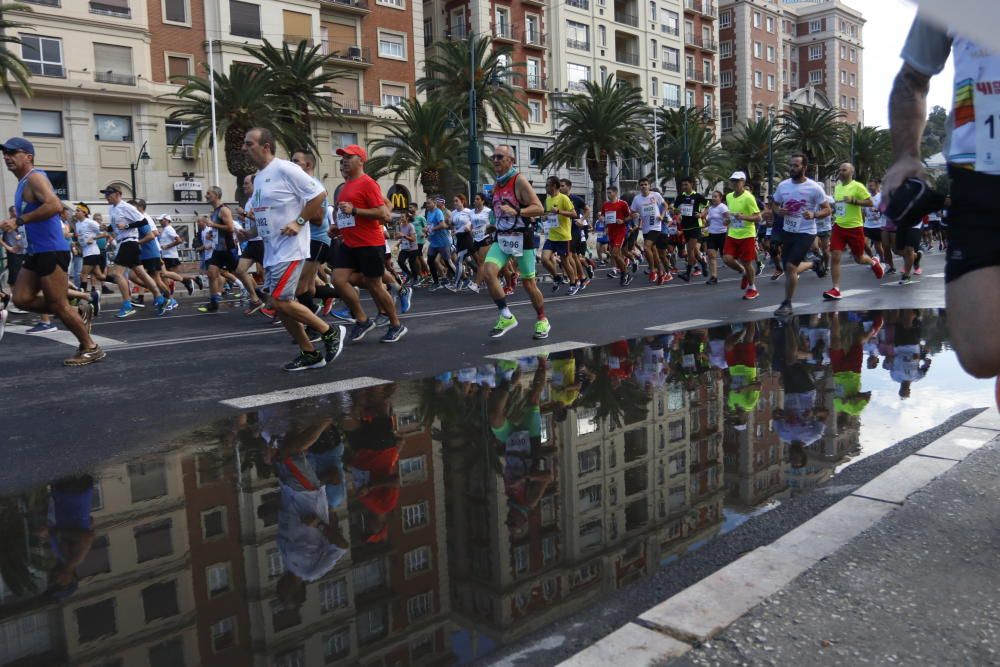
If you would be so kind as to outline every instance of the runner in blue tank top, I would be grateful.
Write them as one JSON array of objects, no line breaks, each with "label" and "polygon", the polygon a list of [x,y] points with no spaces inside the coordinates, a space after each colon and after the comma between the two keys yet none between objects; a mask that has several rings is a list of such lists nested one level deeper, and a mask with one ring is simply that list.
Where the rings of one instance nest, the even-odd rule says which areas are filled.
[{"label": "runner in blue tank top", "polygon": [[90,327],[93,317],[93,307],[87,302],[73,309],[67,299],[68,280],[67,271],[70,260],[69,244],[64,236],[60,213],[63,207],[44,172],[34,167],[34,148],[30,141],[16,136],[0,146],[5,165],[19,181],[15,194],[15,218],[0,222],[0,231],[12,231],[23,226],[27,241],[27,253],[13,289],[13,299],[16,306],[26,311],[58,316],[79,341],[79,348],[74,356],[64,361],[66,366],[80,366],[104,359],[105,353],[90,337]]}]

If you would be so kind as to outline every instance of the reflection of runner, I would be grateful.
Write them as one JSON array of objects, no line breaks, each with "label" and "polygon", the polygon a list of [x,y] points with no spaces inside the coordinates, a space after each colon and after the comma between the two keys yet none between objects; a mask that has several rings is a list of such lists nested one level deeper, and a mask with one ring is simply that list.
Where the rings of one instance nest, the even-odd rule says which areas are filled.
[{"label": "reflection of runner", "polygon": [[729,366],[729,391],[727,399],[727,407],[732,414],[734,425],[745,427],[748,415],[753,411],[760,399],[761,393],[761,384],[758,378],[757,357],[754,341],[756,332],[756,324],[751,322],[745,325],[743,329],[730,335],[726,348],[726,361]]},{"label": "reflection of runner", "polygon": [[893,348],[886,356],[884,363],[893,381],[900,383],[899,398],[909,398],[911,394],[911,384],[924,378],[931,364],[931,360],[927,355],[927,351],[921,342],[921,324],[914,311],[903,311],[900,315],[900,320],[894,325]]},{"label": "reflection of runner", "polygon": [[860,322],[845,322],[842,326],[840,317],[834,316],[831,320],[832,337],[834,342],[830,352],[834,386],[834,408],[837,413],[857,417],[861,414],[871,399],[871,392],[861,392],[862,383],[861,372],[864,359],[864,346],[872,338],[876,336],[881,328],[881,316],[877,316],[877,321],[873,323],[871,330],[866,332]]},{"label": "reflection of runner", "polygon": [[348,446],[343,457],[348,483],[354,495],[367,512],[362,538],[369,542],[377,542],[387,539],[387,516],[398,506],[400,496],[398,466],[401,439],[396,433],[395,419],[391,411],[386,388],[376,387],[362,391],[357,398],[356,426],[346,431]]},{"label": "reflection of runner", "polygon": [[825,430],[826,409],[816,407],[817,399],[816,384],[805,362],[812,355],[808,349],[802,349],[797,327],[792,325],[773,328],[774,368],[780,371],[784,397],[783,407],[773,411],[775,432],[782,441],[789,443],[789,462],[793,468],[800,468],[806,465],[805,448],[821,438]]},{"label": "reflection of runner", "polygon": [[88,474],[79,477],[65,478],[52,483],[50,492],[47,527],[47,535],[56,563],[49,575],[48,595],[58,600],[64,600],[76,591],[78,583],[77,569],[90,551],[95,537],[91,512],[94,481]]}]

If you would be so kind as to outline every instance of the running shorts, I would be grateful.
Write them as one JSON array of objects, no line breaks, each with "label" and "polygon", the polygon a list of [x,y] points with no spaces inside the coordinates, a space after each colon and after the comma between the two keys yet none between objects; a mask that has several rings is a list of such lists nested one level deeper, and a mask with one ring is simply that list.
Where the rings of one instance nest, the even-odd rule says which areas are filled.
[{"label": "running shorts", "polygon": [[757,260],[756,239],[753,237],[742,239],[737,239],[727,235],[723,250],[724,256],[731,256],[738,260],[746,262]]},{"label": "running shorts", "polygon": [[864,227],[864,233],[865,237],[869,239],[873,244],[881,243],[881,238],[882,228],[876,228]]},{"label": "running shorts", "polygon": [[[524,249],[520,257],[516,257],[517,266],[522,280],[531,280],[535,278],[535,249]],[[507,263],[510,257],[501,250],[498,243],[494,243],[490,248],[484,262],[492,264],[502,269]]]},{"label": "running shorts", "polygon": [[655,242],[655,247],[659,250],[667,250],[670,244],[670,237],[665,233],[661,231],[658,235]]},{"label": "running shorts", "polygon": [[144,269],[149,273],[153,273],[161,271],[163,267],[162,259],[158,257],[154,257],[141,260],[141,263]]},{"label": "running shorts", "polygon": [[320,263],[325,263],[327,259],[329,250],[329,245],[321,241],[315,240],[310,240],[310,254],[309,261]]},{"label": "running shorts", "polygon": [[476,249],[489,248],[494,243],[493,234],[487,235],[484,239],[475,242]]},{"label": "running shorts", "polygon": [[264,258],[264,241],[261,239],[248,242],[242,254],[242,259],[246,259],[263,264]]},{"label": "running shorts", "polygon": [[165,264],[166,269],[171,270],[176,268],[180,266],[181,262],[179,258],[163,258],[164,266]]},{"label": "running shorts", "polygon": [[349,269],[355,272],[359,272],[367,278],[378,278],[382,276],[385,270],[384,245],[350,247],[343,242],[338,245],[335,251],[333,262],[334,269]]},{"label": "running shorts", "polygon": [[226,271],[235,271],[238,263],[238,257],[234,251],[226,250],[215,250],[209,260],[209,266],[215,266]]},{"label": "running shorts", "polygon": [[70,251],[51,251],[25,255],[21,268],[32,271],[40,278],[45,277],[52,274],[57,267],[61,268],[64,272],[67,271],[70,263],[71,255]]},{"label": "running shorts", "polygon": [[726,240],[728,236],[726,232],[720,233],[710,233],[707,240],[707,245],[708,249],[718,252],[722,252],[724,249]]},{"label": "running shorts", "polygon": [[953,167],[949,172],[952,179],[951,191],[952,207],[947,218],[948,246],[945,273],[946,283],[954,280],[969,272],[1000,264],[1000,236],[997,232],[997,215],[994,195],[1000,188],[1000,176],[990,175]]},{"label": "running shorts", "polygon": [[569,252],[570,241],[559,241],[546,239],[543,247],[543,251],[550,251],[562,257],[568,256]]},{"label": "running shorts", "polygon": [[84,256],[83,259],[83,266],[96,266],[100,267],[102,264],[102,259],[100,254],[94,254],[96,255]]},{"label": "running shorts", "polygon": [[658,230],[651,230],[647,232],[643,232],[643,237],[644,243],[647,242],[653,243],[655,245],[658,241],[662,233]]},{"label": "running shorts", "polygon": [[115,264],[127,268],[134,268],[140,264],[140,248],[137,241],[126,241],[119,245],[115,258]]},{"label": "running shorts", "polygon": [[297,287],[301,275],[303,260],[296,260],[291,262],[280,263],[267,267],[263,289],[268,292],[271,298],[277,301],[294,301]]},{"label": "running shorts", "polygon": [[895,250],[901,254],[906,247],[912,247],[915,251],[919,249],[922,238],[922,228],[910,227],[912,228],[901,229],[896,232],[895,246]]},{"label": "running shorts", "polygon": [[838,225],[834,225],[830,245],[831,252],[842,251],[848,247],[855,258],[863,256],[865,249],[863,227],[845,228]]},{"label": "running shorts", "polygon": [[625,242],[626,234],[626,226],[623,224],[617,223],[607,226],[607,233],[610,246],[614,248],[621,248]]},{"label": "running shorts", "polygon": [[578,239],[580,240],[573,241],[571,245],[572,252],[579,255],[586,255],[588,251],[587,241],[582,239]]},{"label": "running shorts", "polygon": [[815,239],[815,235],[807,233],[799,233],[783,232],[782,250],[781,259],[784,264],[796,266],[802,262],[811,248]]}]

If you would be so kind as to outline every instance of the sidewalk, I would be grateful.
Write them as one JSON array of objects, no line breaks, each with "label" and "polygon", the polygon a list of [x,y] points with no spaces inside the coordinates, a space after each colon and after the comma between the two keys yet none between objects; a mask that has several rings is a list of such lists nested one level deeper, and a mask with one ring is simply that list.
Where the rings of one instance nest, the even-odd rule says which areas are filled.
[{"label": "sidewalk", "polygon": [[887,665],[1000,665],[1000,415],[992,408],[909,457],[776,542],[756,550],[674,596],[563,664],[598,665],[616,659],[630,665]]}]

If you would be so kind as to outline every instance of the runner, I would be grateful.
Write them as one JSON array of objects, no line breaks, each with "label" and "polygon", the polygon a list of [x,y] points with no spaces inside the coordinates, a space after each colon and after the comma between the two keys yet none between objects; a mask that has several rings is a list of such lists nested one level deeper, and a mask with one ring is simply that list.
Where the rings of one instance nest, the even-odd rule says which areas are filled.
[{"label": "runner", "polygon": [[864,232],[866,239],[866,244],[871,248],[871,256],[878,256],[885,269],[887,275],[895,272],[893,267],[892,252],[883,247],[882,240],[883,216],[881,210],[881,196],[879,180],[873,179],[868,182],[868,189],[872,196],[872,206],[864,208]]},{"label": "runner", "polygon": [[423,285],[429,277],[429,268],[424,257],[424,247],[427,237],[427,221],[424,215],[422,215],[418,206],[415,202],[411,202],[408,207],[415,230],[416,236],[416,248],[417,254],[416,259],[420,268],[420,273],[413,277],[413,286]]},{"label": "runner", "polygon": [[103,262],[98,239],[107,237],[106,233],[101,230],[99,225],[90,216],[90,208],[83,202],[76,204],[74,213],[75,221],[75,232],[81,246],[83,263],[80,288],[85,291],[89,291],[91,304],[94,308],[95,317],[100,313],[100,288],[106,276],[103,269]]},{"label": "runner", "polygon": [[[282,323],[298,344],[301,353],[283,368],[289,372],[322,367],[336,359],[342,350],[346,331],[343,326],[332,327],[296,300],[295,294],[303,263],[309,255],[309,236],[303,232],[309,221],[323,215],[322,206],[325,193],[308,175],[292,163],[275,157],[273,151],[276,144],[273,134],[265,128],[252,128],[245,137],[243,150],[258,169],[253,196],[250,200],[258,232],[265,241],[266,288],[269,292],[269,305],[279,313]],[[315,349],[306,334],[304,326],[310,326],[320,334],[325,348],[325,355]]]},{"label": "runner", "polygon": [[729,213],[728,208],[724,202],[724,196],[722,191],[717,190],[712,193],[711,204],[702,211],[701,217],[707,224],[708,236],[706,242],[708,258],[708,265],[710,276],[706,283],[708,285],[714,285],[718,283],[718,255],[723,252],[727,236]]},{"label": "runner", "polygon": [[490,337],[499,338],[518,325],[518,321],[507,306],[505,293],[498,276],[501,269],[513,258],[517,263],[523,283],[537,315],[534,339],[548,338],[551,328],[544,311],[544,300],[535,280],[535,261],[534,234],[530,219],[544,214],[544,210],[528,179],[515,168],[512,148],[506,145],[498,145],[491,157],[497,180],[492,193],[492,201],[497,237],[487,253],[485,272],[489,292],[499,310],[499,318],[490,333]]},{"label": "runner", "polygon": [[802,152],[791,155],[788,168],[789,178],[781,182],[774,193],[773,209],[775,214],[783,217],[782,239],[785,282],[785,298],[773,316],[784,319],[793,313],[792,300],[797,284],[799,274],[812,268],[812,262],[804,261],[815,240],[818,219],[830,217],[831,210],[822,187],[805,175],[808,165],[808,158]]},{"label": "runner", "polygon": [[407,277],[408,284],[415,284],[420,275],[420,266],[417,259],[416,238],[416,231],[409,213],[404,213],[396,230],[396,237],[399,250],[397,260],[402,270]]},{"label": "runner", "polygon": [[[324,198],[321,218],[310,222],[310,257],[304,264],[296,298],[307,308],[317,314],[321,309],[313,300],[318,296],[324,304],[331,304],[336,292],[334,288],[325,284],[320,285],[317,279],[329,256],[331,239],[329,232],[331,221],[327,214],[329,205],[328,198]],[[315,177],[316,156],[307,150],[296,150],[291,157],[291,162],[297,165],[311,177],[316,184],[326,192],[325,185]]]},{"label": "runner", "polygon": [[678,276],[689,283],[694,266],[700,263],[704,266],[704,260],[699,260],[699,246],[702,234],[698,214],[706,203],[704,196],[694,191],[694,184],[691,178],[686,177],[681,180],[681,193],[675,198],[674,205],[680,212],[680,226],[685,238],[686,246],[686,271]]},{"label": "runner", "polygon": [[877,280],[881,280],[885,272],[878,259],[869,256],[865,251],[865,241],[861,208],[873,206],[871,196],[862,184],[854,180],[854,166],[848,163],[842,163],[838,170],[838,179],[834,195],[836,215],[835,224],[830,244],[832,288],[822,294],[825,300],[840,300],[841,257],[844,249],[849,248],[857,264],[870,265]]},{"label": "runner", "polygon": [[729,179],[734,191],[726,195],[729,225],[723,252],[723,259],[726,265],[743,273],[740,290],[744,292],[743,299],[748,300],[756,299],[760,294],[755,287],[756,273],[754,263],[757,259],[756,242],[756,225],[761,219],[760,211],[755,198],[745,187],[746,175],[741,171],[735,171]]},{"label": "runner", "polygon": [[432,283],[431,291],[436,291],[444,288],[445,282],[440,278],[438,261],[439,257],[447,269],[445,281],[452,270],[450,255],[451,241],[448,224],[443,211],[437,206],[436,199],[432,196],[428,196],[425,203],[425,216],[429,247],[427,257]]},{"label": "runner", "polygon": [[627,204],[619,199],[618,187],[611,185],[607,187],[608,201],[603,204],[601,212],[609,242],[613,262],[617,270],[621,286],[628,286],[632,281],[632,276],[628,268],[623,252],[623,246],[625,242],[627,233],[626,226],[626,221],[631,216],[631,212]]},{"label": "runner", "polygon": [[571,227],[572,239],[570,245],[570,259],[575,262],[575,267],[582,290],[588,286],[593,278],[594,268],[591,261],[588,257],[587,241],[589,229],[590,208],[582,197],[571,193],[572,184],[569,179],[564,178],[560,180],[560,192],[570,198],[576,213]]},{"label": "runner", "polygon": [[140,260],[144,269],[167,300],[163,311],[169,311],[178,307],[178,303],[169,295],[170,291],[161,274],[163,267],[157,229],[155,224],[151,217],[145,212],[146,204],[145,200],[139,199],[129,201],[144,217],[144,224],[138,228],[140,249]]},{"label": "runner", "polygon": [[[257,229],[256,223],[253,218],[253,212],[240,207],[236,211],[242,227],[237,233],[238,238],[246,242],[237,265],[236,275],[242,284],[252,286],[252,289],[248,287],[250,302],[249,306],[244,310],[244,315],[249,316],[263,309],[264,304],[257,286],[258,280],[250,274],[250,269],[257,266],[257,278],[264,275],[263,269],[265,250],[265,244]],[[242,187],[243,201],[248,202],[253,195],[255,174],[249,174],[243,180]]]},{"label": "runner", "polygon": [[[208,264],[208,273],[210,293],[210,302],[198,308],[199,312],[206,313],[218,311],[222,295],[225,279],[222,275],[224,271],[232,273],[238,269],[239,253],[234,218],[228,206],[223,203],[223,194],[220,186],[211,186],[205,193],[206,201],[214,208],[206,225],[215,231],[215,245]],[[252,293],[254,287],[252,283],[248,290]]]},{"label": "runner", "polygon": [[485,278],[485,261],[488,251],[494,240],[494,232],[492,211],[486,207],[486,196],[482,193],[477,193],[474,198],[474,207],[472,211],[473,238],[476,248],[476,254],[475,258],[477,267],[476,275],[469,286],[472,291],[478,293]]},{"label": "runner", "polygon": [[18,308],[32,312],[58,316],[77,339],[80,345],[75,355],[64,361],[65,366],[83,366],[103,359],[107,355],[91,338],[90,331],[93,315],[92,305],[84,303],[74,310],[67,300],[68,278],[66,273],[70,259],[69,243],[63,234],[60,215],[63,205],[56,195],[45,172],[34,167],[35,148],[25,139],[15,136],[0,146],[5,165],[19,181],[14,197],[15,217],[0,223],[0,230],[10,232],[21,228],[27,239],[26,255],[13,288],[13,301]]},{"label": "runner", "polygon": [[640,221],[645,253],[649,269],[649,282],[661,285],[666,281],[670,275],[669,268],[664,262],[657,247],[660,236],[664,233],[662,229],[663,211],[665,202],[659,193],[651,191],[649,178],[642,178],[639,182],[640,192],[634,196],[630,207],[632,219]]},{"label": "runner", "polygon": [[[568,292],[571,297],[580,290],[582,281],[578,281],[575,263],[570,258],[573,221],[576,216],[576,211],[569,197],[560,191],[561,184],[558,177],[550,176],[546,182],[545,216],[543,220],[543,228],[546,234],[542,255],[542,262],[553,278],[552,292],[556,292],[565,281],[571,285]],[[553,255],[557,255],[561,261],[563,273],[559,272]]]},{"label": "runner", "polygon": [[368,318],[361,304],[359,295],[350,284],[353,273],[360,273],[363,284],[374,300],[379,312],[388,317],[389,327],[380,342],[395,343],[409,331],[399,320],[393,298],[383,284],[385,238],[381,223],[391,221],[391,212],[377,183],[362,170],[368,156],[362,147],[353,144],[336,150],[341,159],[340,168],[345,181],[337,202],[336,225],[343,239],[334,258],[334,283],[338,295],[350,310],[356,321],[350,335],[351,342],[359,341],[376,326],[375,320]]},{"label": "runner", "polygon": [[193,280],[189,277],[183,276],[174,270],[179,269],[181,262],[178,248],[184,244],[184,240],[172,225],[172,217],[163,213],[158,220],[161,226],[160,233],[161,256],[164,264],[163,277],[172,281],[182,283],[188,291],[189,296],[193,294]]},{"label": "runner", "polygon": [[465,272],[465,261],[475,252],[475,243],[473,239],[473,227],[472,210],[468,208],[466,195],[460,193],[453,198],[454,209],[451,215],[455,244],[457,255],[455,261],[456,271],[453,283],[447,286],[450,291],[457,292],[463,287]]},{"label": "runner", "polygon": [[126,273],[130,274],[134,282],[148,289],[155,297],[154,305],[158,315],[163,315],[167,302],[154,281],[147,273],[141,263],[138,228],[146,224],[145,216],[132,205],[122,200],[121,190],[117,186],[113,185],[101,191],[109,205],[110,228],[114,231],[117,248],[114,264],[110,271],[111,276],[119,288],[122,299],[122,305],[117,315],[118,318],[125,318],[135,314]]}]

